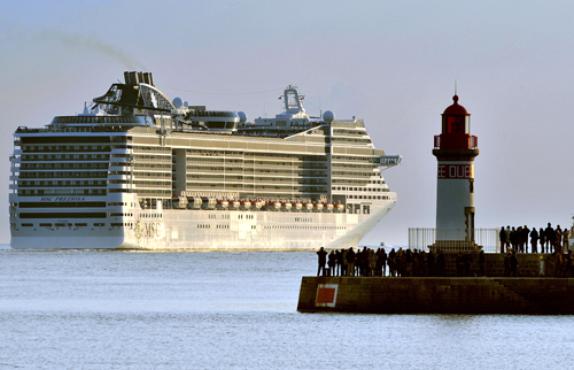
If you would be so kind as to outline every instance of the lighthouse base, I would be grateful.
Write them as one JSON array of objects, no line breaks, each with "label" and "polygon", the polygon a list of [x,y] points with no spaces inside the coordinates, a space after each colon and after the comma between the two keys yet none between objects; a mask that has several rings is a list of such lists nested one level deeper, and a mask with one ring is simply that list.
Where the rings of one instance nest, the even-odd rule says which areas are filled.
[{"label": "lighthouse base", "polygon": [[434,244],[429,246],[429,251],[437,253],[439,252],[444,253],[477,253],[482,250],[482,246],[478,245],[473,241],[455,240],[437,240]]}]

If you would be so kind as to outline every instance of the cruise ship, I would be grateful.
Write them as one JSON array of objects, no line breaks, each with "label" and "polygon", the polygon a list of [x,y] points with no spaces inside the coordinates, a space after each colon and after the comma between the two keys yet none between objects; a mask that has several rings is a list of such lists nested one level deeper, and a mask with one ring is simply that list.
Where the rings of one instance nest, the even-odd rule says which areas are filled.
[{"label": "cruise ship", "polygon": [[172,100],[154,84],[153,75],[148,72],[124,72],[124,83],[113,83],[105,94],[96,98],[77,116],[57,116],[43,128],[18,127],[14,134],[14,146],[11,162],[9,209],[12,248],[187,249],[194,250],[288,250],[349,247],[357,245],[361,239],[395,204],[397,197],[389,188],[381,174],[381,170],[400,164],[400,156],[386,155],[383,150],[375,148],[361,119],[338,120],[330,110],[317,117],[309,115],[303,107],[303,97],[295,86],[289,85],[281,96],[285,110],[272,118],[258,118],[249,123],[244,112],[211,110],[204,106],[190,105],[177,97]]}]

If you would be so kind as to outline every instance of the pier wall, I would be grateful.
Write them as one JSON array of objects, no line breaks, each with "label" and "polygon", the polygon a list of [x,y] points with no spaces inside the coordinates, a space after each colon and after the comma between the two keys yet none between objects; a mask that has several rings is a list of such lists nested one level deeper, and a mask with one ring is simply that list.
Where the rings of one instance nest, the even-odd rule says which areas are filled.
[{"label": "pier wall", "polygon": [[382,277],[303,277],[299,297],[298,310],[302,312],[392,313],[459,313],[472,314],[485,313],[526,314],[574,314],[574,278],[498,277],[402,277],[398,278]]},{"label": "pier wall", "polygon": [[[554,276],[560,275],[559,264],[557,260],[557,255],[551,254],[534,254],[518,253],[516,255],[518,263],[517,275],[523,277]],[[488,276],[497,277],[504,276],[504,254],[498,253],[494,254],[484,254],[484,271],[482,274],[478,254],[471,255],[470,272],[470,276]],[[449,276],[460,276],[456,267],[457,254],[444,254],[445,264],[445,268],[444,275]]]}]

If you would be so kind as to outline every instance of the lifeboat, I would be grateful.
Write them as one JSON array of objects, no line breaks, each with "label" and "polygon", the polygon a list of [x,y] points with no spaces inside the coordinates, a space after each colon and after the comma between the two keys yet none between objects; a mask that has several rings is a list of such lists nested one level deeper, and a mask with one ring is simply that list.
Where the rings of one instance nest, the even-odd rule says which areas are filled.
[{"label": "lifeboat", "polygon": [[240,201],[236,200],[232,202],[233,208],[239,208],[241,204]]},{"label": "lifeboat", "polygon": [[195,197],[190,203],[192,204],[192,208],[196,209],[201,207],[202,203],[202,199],[198,197]]},{"label": "lifeboat", "polygon": [[188,201],[187,197],[186,197],[184,192],[182,192],[182,193],[178,198],[177,200],[173,202],[174,206],[174,208],[178,208],[183,209],[187,208],[189,202]]},{"label": "lifeboat", "polygon": [[326,208],[328,209],[326,210],[332,211],[334,209],[334,205],[331,203],[327,203]]},{"label": "lifeboat", "polygon": [[281,202],[277,201],[273,203],[274,208],[276,209],[280,209],[281,207]]},{"label": "lifeboat", "polygon": [[306,203],[305,205],[305,208],[310,211],[311,210],[313,209],[313,204],[309,202],[310,203]]},{"label": "lifeboat", "polygon": [[335,205],[336,209],[336,210],[341,211],[345,209],[345,208],[344,204],[339,204],[341,203]]},{"label": "lifeboat", "polygon": [[303,208],[303,204],[301,202],[297,202],[295,203],[295,207],[297,210],[301,210]]},{"label": "lifeboat", "polygon": [[257,201],[255,202],[255,206],[257,209],[261,209],[264,205],[265,206],[266,203],[263,201]]},{"label": "lifeboat", "polygon": [[217,203],[215,199],[214,198],[210,198],[208,199],[207,200],[207,208],[209,209],[213,209],[215,208]]},{"label": "lifeboat", "polygon": [[292,207],[292,203],[290,202],[284,202],[283,205],[286,210],[290,210]]},{"label": "lifeboat", "polygon": [[243,207],[248,209],[248,207],[249,209],[252,205],[251,201],[243,201],[242,204]]},{"label": "lifeboat", "polygon": [[226,200],[218,200],[218,206],[225,209],[226,208],[228,208],[229,204],[230,203]]},{"label": "lifeboat", "polygon": [[323,210],[324,206],[324,204],[322,203],[316,203],[315,206],[316,209],[319,210]]}]

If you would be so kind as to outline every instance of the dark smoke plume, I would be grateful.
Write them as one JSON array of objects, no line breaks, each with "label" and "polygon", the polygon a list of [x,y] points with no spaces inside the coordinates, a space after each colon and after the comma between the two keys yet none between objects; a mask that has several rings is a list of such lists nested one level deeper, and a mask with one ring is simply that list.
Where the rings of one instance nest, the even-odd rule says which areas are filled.
[{"label": "dark smoke plume", "polygon": [[95,38],[87,36],[60,32],[58,31],[50,31],[42,33],[42,37],[60,42],[68,47],[81,48],[85,48],[109,57],[120,63],[125,67],[129,69],[133,69],[144,68],[144,66],[122,50]]}]

